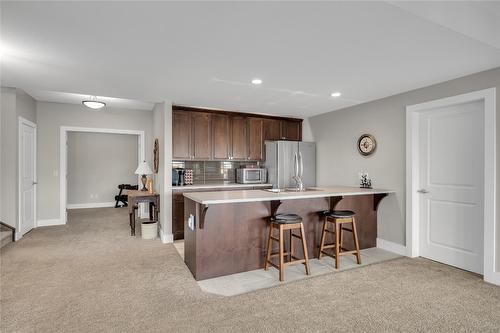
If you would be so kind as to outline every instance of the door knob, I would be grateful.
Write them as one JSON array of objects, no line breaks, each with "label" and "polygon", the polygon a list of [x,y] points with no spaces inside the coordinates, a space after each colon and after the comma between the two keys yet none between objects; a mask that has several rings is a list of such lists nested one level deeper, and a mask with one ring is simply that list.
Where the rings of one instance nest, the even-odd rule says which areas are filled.
[{"label": "door knob", "polygon": [[430,192],[429,191],[425,189],[421,189],[417,190],[417,192],[425,194]]}]

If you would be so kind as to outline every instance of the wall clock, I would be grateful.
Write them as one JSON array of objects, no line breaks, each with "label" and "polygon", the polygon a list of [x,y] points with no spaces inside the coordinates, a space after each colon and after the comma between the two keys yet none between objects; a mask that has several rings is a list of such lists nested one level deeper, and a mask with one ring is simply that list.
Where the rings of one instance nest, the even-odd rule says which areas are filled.
[{"label": "wall clock", "polygon": [[368,156],[374,153],[376,149],[377,144],[375,139],[373,135],[367,134],[362,134],[359,138],[357,143],[357,147],[360,154],[364,156]]},{"label": "wall clock", "polygon": [[158,173],[159,169],[159,143],[158,139],[155,139],[154,144],[153,154],[154,154],[153,164],[154,172],[157,173]]}]

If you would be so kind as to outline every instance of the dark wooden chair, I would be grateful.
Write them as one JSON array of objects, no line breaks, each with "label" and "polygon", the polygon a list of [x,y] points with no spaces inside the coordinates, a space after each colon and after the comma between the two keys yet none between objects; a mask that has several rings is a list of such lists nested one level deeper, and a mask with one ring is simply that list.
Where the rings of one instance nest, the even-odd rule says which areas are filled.
[{"label": "dark wooden chair", "polygon": [[[124,207],[128,206],[128,196],[123,194],[122,195],[123,190],[138,190],[138,185],[125,184],[121,184],[119,185],[118,186],[119,190],[119,194],[115,196],[115,208]],[[122,205],[120,207],[120,203],[121,201]]]}]

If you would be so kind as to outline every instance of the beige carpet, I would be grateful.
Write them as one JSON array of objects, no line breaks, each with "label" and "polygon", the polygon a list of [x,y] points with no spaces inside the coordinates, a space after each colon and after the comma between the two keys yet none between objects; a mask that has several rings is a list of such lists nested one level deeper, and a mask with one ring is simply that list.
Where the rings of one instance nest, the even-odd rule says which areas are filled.
[{"label": "beige carpet", "polygon": [[336,330],[347,332],[429,331],[438,332],[500,332],[500,288],[484,283],[479,276],[421,259],[399,259],[335,274],[328,274],[234,297],[218,297],[201,291],[173,246],[129,236],[125,209],[71,210],[68,225],[43,228],[33,231],[18,242],[4,247],[1,254],[1,332],[220,332],[292,332],[330,332]]}]

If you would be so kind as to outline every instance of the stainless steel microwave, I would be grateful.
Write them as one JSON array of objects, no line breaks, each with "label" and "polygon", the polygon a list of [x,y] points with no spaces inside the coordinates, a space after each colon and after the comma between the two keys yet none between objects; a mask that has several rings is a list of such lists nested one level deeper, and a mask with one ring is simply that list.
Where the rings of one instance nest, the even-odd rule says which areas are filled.
[{"label": "stainless steel microwave", "polygon": [[267,182],[267,170],[264,168],[240,168],[236,170],[236,182],[242,184],[258,184]]}]

